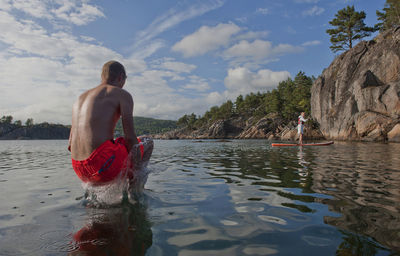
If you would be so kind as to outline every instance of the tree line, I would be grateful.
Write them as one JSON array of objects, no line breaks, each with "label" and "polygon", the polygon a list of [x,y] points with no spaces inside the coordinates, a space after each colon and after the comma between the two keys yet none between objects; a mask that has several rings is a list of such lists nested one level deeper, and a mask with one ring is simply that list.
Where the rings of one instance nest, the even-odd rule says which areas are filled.
[{"label": "tree line", "polygon": [[218,106],[213,106],[201,116],[197,116],[193,113],[189,115],[185,115],[178,119],[178,126],[183,127],[187,127],[191,129],[196,129],[213,122],[217,120],[226,120],[231,118],[240,117],[248,118],[252,117],[259,119],[274,112],[286,121],[295,120],[300,112],[304,111],[306,114],[310,114],[311,108],[310,102],[311,96],[311,87],[315,78],[306,76],[304,72],[300,71],[294,79],[289,78],[279,83],[277,88],[264,93],[258,92],[245,95],[239,95],[234,102],[229,100]]},{"label": "tree line", "polygon": [[[13,116],[9,115],[5,116],[2,116],[1,120],[0,118],[0,123],[3,124],[13,124],[19,127],[23,126],[21,120],[15,120],[13,123]],[[34,125],[34,120],[32,118],[28,118],[25,122],[25,126],[29,127]]]},{"label": "tree line", "polygon": [[[133,117],[135,128],[136,133],[138,136],[143,135],[154,134],[163,133],[177,128],[177,126],[176,121],[168,120],[163,120],[151,118],[142,117],[138,116]],[[123,128],[121,118],[117,123],[115,130],[116,136],[121,136],[123,133]]]},{"label": "tree line", "polygon": [[329,23],[334,27],[325,31],[330,35],[330,41],[332,44],[330,47],[333,52],[343,51],[352,48],[355,41],[363,38],[378,30],[382,32],[400,25],[400,0],[387,0],[382,11],[377,10],[376,13],[379,23],[372,27],[367,26],[364,22],[366,15],[364,11],[357,12],[353,6],[348,6],[340,10],[335,14],[335,18]]}]

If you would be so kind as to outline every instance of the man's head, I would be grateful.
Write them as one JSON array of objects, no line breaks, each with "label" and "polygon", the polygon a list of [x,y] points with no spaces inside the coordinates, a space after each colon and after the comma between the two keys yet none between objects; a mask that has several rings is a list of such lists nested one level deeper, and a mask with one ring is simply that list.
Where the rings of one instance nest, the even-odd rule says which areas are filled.
[{"label": "man's head", "polygon": [[305,116],[305,112],[301,112],[301,116],[305,117],[303,116]]},{"label": "man's head", "polygon": [[103,65],[101,77],[103,83],[107,83],[108,84],[117,86],[122,88],[124,84],[127,77],[126,74],[125,69],[123,65],[116,61],[109,61]]}]

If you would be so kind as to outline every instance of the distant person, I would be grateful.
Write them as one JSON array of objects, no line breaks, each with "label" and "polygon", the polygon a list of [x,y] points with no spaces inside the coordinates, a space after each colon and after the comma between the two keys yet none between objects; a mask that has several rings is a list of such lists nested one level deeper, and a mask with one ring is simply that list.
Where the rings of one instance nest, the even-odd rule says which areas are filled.
[{"label": "distant person", "polygon": [[299,140],[299,144],[303,144],[303,139],[304,123],[308,120],[306,119],[305,118],[305,112],[301,112],[301,113],[298,117],[298,128]]},{"label": "distant person", "polygon": [[[133,117],[133,99],[129,92],[122,89],[127,78],[124,66],[118,62],[114,61],[109,61],[103,65],[101,77],[101,84],[83,93],[73,105],[72,116],[72,125],[70,135],[68,148],[71,152],[72,164],[73,168],[80,179],[93,185],[100,185],[113,180],[120,174],[132,178],[134,168],[139,168],[142,163],[147,163],[152,153],[153,147],[153,142],[151,138],[145,137],[137,138],[134,128]],[[114,140],[114,130],[117,122],[121,117],[124,132],[124,136]],[[128,173],[120,173],[125,170]]]}]

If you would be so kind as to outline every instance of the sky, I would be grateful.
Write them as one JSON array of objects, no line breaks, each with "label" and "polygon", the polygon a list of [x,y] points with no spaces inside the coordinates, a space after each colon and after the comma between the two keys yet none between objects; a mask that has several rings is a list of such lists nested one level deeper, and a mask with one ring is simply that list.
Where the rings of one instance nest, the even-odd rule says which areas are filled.
[{"label": "sky", "polygon": [[[337,11],[349,5],[354,5],[355,9],[366,13],[365,25],[372,26],[377,23],[376,10],[382,10],[385,0],[189,0],[182,1],[162,0],[0,0],[0,116],[11,115],[24,123],[27,118],[33,118],[35,123],[44,122],[70,124],[72,104],[83,92],[100,84],[101,65],[110,60],[117,60],[125,66],[128,77],[124,89],[132,94],[134,101],[134,115],[162,119],[176,120],[185,114],[203,115],[211,107],[251,92],[264,92],[276,88],[280,81],[295,77],[300,70],[307,75],[318,77],[337,55],[330,50],[329,36],[326,32]],[[376,33],[365,39],[372,39]]]}]

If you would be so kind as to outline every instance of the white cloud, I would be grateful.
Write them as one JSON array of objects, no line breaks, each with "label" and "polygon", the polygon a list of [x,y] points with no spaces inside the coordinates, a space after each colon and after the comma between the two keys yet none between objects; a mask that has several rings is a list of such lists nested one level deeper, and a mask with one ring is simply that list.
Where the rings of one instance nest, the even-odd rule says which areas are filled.
[{"label": "white cloud", "polygon": [[11,10],[12,6],[11,5],[10,0],[0,0],[0,10],[4,10],[7,11]]},{"label": "white cloud", "polygon": [[[183,10],[178,10],[177,8],[173,8],[168,11],[164,14],[157,18],[144,30],[139,32],[132,48],[135,54],[139,53],[150,44],[154,41],[154,39],[162,33],[184,21],[191,19],[195,17],[200,16],[210,11],[218,8],[222,6],[224,2],[221,0],[215,0],[211,1],[202,1],[190,6]],[[163,45],[157,44],[157,47],[152,47],[152,49],[157,50]],[[155,52],[154,50],[151,54]],[[151,56],[149,55],[144,57]]]},{"label": "white cloud", "polygon": [[233,59],[233,63],[254,62],[266,62],[270,61],[274,57],[285,54],[299,52],[303,50],[303,47],[294,46],[287,44],[278,44],[277,46],[273,46],[271,42],[257,39],[252,42],[247,41],[243,40],[226,50],[223,54],[224,57],[228,59]]},{"label": "white cloud", "polygon": [[227,100],[227,98],[224,93],[220,93],[216,91],[209,93],[206,97],[205,102],[207,102],[207,104],[211,106],[218,105]]},{"label": "white cloud", "polygon": [[248,19],[246,18],[248,17],[238,17],[240,18],[235,18],[235,20],[241,23],[246,23]]},{"label": "white cloud", "polygon": [[188,78],[190,78],[190,82],[182,87],[183,90],[194,90],[198,92],[204,92],[211,89],[211,88],[208,83],[207,80],[198,76],[193,75]]},{"label": "white cloud", "polygon": [[302,12],[303,16],[317,16],[322,14],[325,10],[324,8],[316,6],[313,6],[313,7],[309,9]]},{"label": "white cloud", "polygon": [[268,36],[269,32],[270,31],[248,31],[248,32],[235,36],[234,40],[250,40],[263,38]]},{"label": "white cloud", "polygon": [[[207,108],[205,102],[207,96],[203,93],[211,88],[206,80],[195,76],[184,77],[179,74],[188,75],[195,69],[195,65],[179,62],[172,59],[166,59],[150,69],[144,60],[133,57],[126,58],[113,50],[98,44],[95,39],[84,36],[75,37],[68,32],[60,32],[52,33],[32,20],[22,20],[4,11],[0,11],[0,43],[2,47],[0,53],[0,75],[1,79],[0,98],[0,105],[1,113],[14,116],[16,120],[25,120],[31,117],[37,122],[49,121],[70,124],[71,105],[82,92],[100,83],[101,65],[110,59],[114,59],[124,64],[128,73],[128,78],[125,89],[131,92],[135,100],[135,115],[139,115],[173,119],[190,111],[202,114]],[[173,81],[182,81],[185,95],[168,85]],[[191,97],[186,96],[187,92],[200,92]],[[155,50],[149,49],[148,56]]]},{"label": "white cloud", "polygon": [[196,67],[196,65],[188,64],[181,62],[171,61],[167,61],[163,63],[160,66],[166,69],[174,71],[180,73],[191,73]]},{"label": "white cloud", "polygon": [[162,48],[165,47],[165,43],[163,40],[159,39],[154,39],[152,41],[140,48],[140,50],[136,49],[133,52],[131,56],[134,58],[143,59],[144,59],[152,55],[157,51]]},{"label": "white cloud", "polygon": [[181,92],[189,90],[194,90],[200,92],[204,92],[207,88],[206,82],[204,79],[194,76],[190,76],[188,84],[178,91],[169,86],[168,80],[174,76],[174,72],[158,70],[149,70],[132,77],[125,89],[132,93],[135,103],[134,115],[138,115],[151,116],[164,119],[176,119],[184,114],[191,113],[202,114],[206,111],[208,107],[205,103],[205,98],[208,96],[201,94],[195,94],[194,97],[190,97],[184,96]]},{"label": "white cloud", "polygon": [[219,24],[214,27],[203,26],[195,32],[187,36],[173,46],[172,49],[174,51],[183,53],[184,57],[191,57],[201,55],[213,50],[215,50],[222,46],[227,46],[232,36],[240,31],[240,29],[237,25],[233,24]]},{"label": "white cloud", "polygon": [[20,20],[6,12],[0,10],[0,42],[2,46],[0,53],[0,74],[1,80],[0,107],[2,113],[12,115],[17,119],[25,120],[30,116],[38,122],[44,121],[70,123],[70,113],[72,104],[80,93],[100,83],[101,64],[111,59],[119,60],[124,63],[129,73],[139,72],[147,69],[144,61],[130,58],[126,59],[116,52],[103,46],[97,45],[90,40],[83,40],[65,32],[50,33],[43,27],[29,20]]},{"label": "white cloud", "polygon": [[8,10],[10,10],[10,4],[14,8],[27,14],[35,18],[46,19],[51,21],[62,20],[75,25],[85,25],[95,20],[100,17],[105,17],[104,13],[100,9],[100,8],[94,5],[88,4],[89,1],[85,0],[76,0],[72,1],[66,0],[50,0],[46,1],[38,0],[14,0],[14,1],[6,3],[8,7]]},{"label": "white cloud", "polygon": [[228,70],[228,73],[224,81],[227,91],[224,93],[230,98],[235,98],[240,94],[244,95],[251,92],[264,91],[272,89],[276,87],[280,81],[285,80],[290,77],[290,73],[287,71],[279,71],[275,72],[268,69],[263,69],[253,72],[248,69],[244,67],[239,67],[237,68],[232,68]]},{"label": "white cloud", "polygon": [[45,1],[37,0],[13,0],[12,3],[13,8],[17,9],[26,13],[36,18],[41,18],[52,19],[52,16],[49,11],[47,7],[47,3]]},{"label": "white cloud", "polygon": [[104,13],[96,6],[85,3],[87,1],[83,1],[79,3],[63,0],[61,4],[58,9],[53,9],[52,12],[57,18],[70,22],[76,25],[85,25],[93,21],[99,17],[105,17]]},{"label": "white cloud", "polygon": [[96,39],[92,37],[83,35],[81,35],[80,38],[85,41],[88,42],[96,42]]},{"label": "white cloud", "polygon": [[266,8],[259,8],[256,10],[256,14],[257,13],[264,15],[269,14],[269,10]]},{"label": "white cloud", "polygon": [[317,40],[312,40],[314,41],[308,41],[303,43],[302,46],[315,46],[321,44],[321,41]]},{"label": "white cloud", "polygon": [[206,82],[202,82],[204,83],[192,84],[187,84],[181,88],[185,89],[196,90],[194,91],[203,92],[209,90],[210,88],[209,84]]}]

